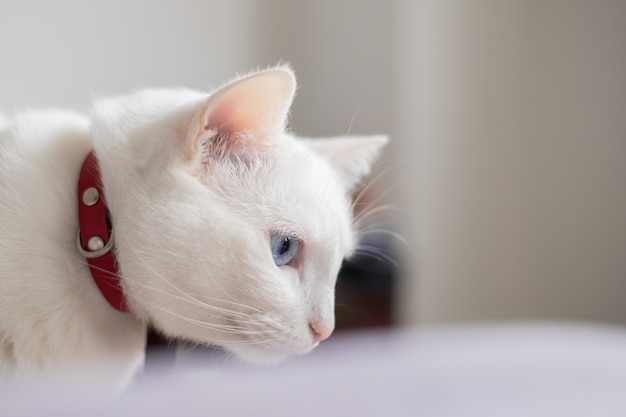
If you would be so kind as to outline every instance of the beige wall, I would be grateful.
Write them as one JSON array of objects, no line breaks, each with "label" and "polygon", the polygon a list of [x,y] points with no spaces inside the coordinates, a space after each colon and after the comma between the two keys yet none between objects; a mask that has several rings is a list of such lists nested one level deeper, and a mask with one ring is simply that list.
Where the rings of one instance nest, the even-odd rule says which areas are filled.
[{"label": "beige wall", "polygon": [[134,1],[115,0],[99,1],[65,0],[53,1],[25,0],[17,1],[9,0],[0,2],[0,38],[2,42],[0,77],[0,108],[6,111],[16,107],[47,106],[59,106],[83,109],[90,103],[93,95],[106,95],[126,93],[141,87],[183,85],[196,88],[204,88],[227,81],[237,71],[243,71],[258,63],[252,41],[258,32],[252,0],[219,1],[215,0],[193,1],[138,0]]},{"label": "beige wall", "polygon": [[418,3],[400,2],[398,16],[405,46],[396,61],[402,86],[398,99],[404,109],[398,112],[399,136],[417,157],[404,174],[419,178],[420,189],[408,184],[405,190],[406,200],[419,215],[411,226],[411,238],[419,244],[419,253],[413,246],[408,253],[413,272],[419,277],[402,296],[401,312],[408,321],[426,324],[454,321],[540,318],[545,319],[605,320],[626,323],[626,1],[454,1],[424,0]]}]

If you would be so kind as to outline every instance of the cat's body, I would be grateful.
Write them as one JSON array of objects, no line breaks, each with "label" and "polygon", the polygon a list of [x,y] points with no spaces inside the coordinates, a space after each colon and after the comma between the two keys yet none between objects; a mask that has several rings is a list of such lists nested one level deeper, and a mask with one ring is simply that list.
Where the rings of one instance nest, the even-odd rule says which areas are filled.
[{"label": "cat's body", "polygon": [[[153,90],[96,103],[89,117],[66,112],[30,112],[0,123],[0,378],[43,384],[73,376],[108,388],[123,387],[142,364],[148,322],[170,337],[219,346],[253,362],[273,362],[292,354],[306,353],[329,335],[334,326],[334,284],[341,260],[355,248],[348,191],[368,171],[371,159],[385,142],[384,138],[342,139],[317,141],[297,140],[283,130],[295,88],[293,73],[282,67],[241,79],[210,95],[186,90]],[[114,247],[123,290],[131,312],[120,312],[110,306],[95,285],[84,258],[76,248],[78,198],[76,189],[81,163],[92,149],[98,158],[108,208],[115,236]]]},{"label": "cat's body", "polygon": [[74,375],[88,382],[87,375],[78,375],[81,369],[97,373],[99,382],[123,385],[143,362],[146,325],[134,317],[111,308],[94,285],[90,273],[71,236],[77,233],[77,203],[76,188],[78,172],[85,156],[92,147],[88,119],[84,116],[63,112],[34,112],[20,116],[0,133],[0,306],[0,379],[8,378],[21,384],[40,383],[42,378]]}]

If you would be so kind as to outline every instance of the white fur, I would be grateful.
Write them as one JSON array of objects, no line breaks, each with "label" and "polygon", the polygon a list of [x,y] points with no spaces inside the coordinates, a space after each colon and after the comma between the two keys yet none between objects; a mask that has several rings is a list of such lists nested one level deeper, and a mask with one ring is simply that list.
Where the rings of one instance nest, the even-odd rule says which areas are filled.
[{"label": "white fur", "polygon": [[[369,170],[369,163],[385,141],[379,138],[341,139],[316,143],[295,139],[283,129],[296,84],[289,68],[280,68],[239,79],[211,95],[187,90],[151,90],[95,103],[89,118],[68,112],[51,111],[22,114],[0,126],[0,377],[48,383],[62,378],[64,373],[93,376],[94,383],[113,388],[124,386],[143,363],[147,323],[151,323],[168,336],[224,348],[249,361],[267,363],[312,350],[320,338],[312,328],[328,336],[334,326],[334,285],[341,260],[355,248],[349,188]],[[99,159],[107,203],[115,232],[115,251],[131,313],[120,313],[109,306],[95,286],[84,261],[73,246],[77,227],[76,185],[81,162],[92,147]],[[295,262],[279,267],[273,262],[269,240],[272,230],[293,233],[303,240]],[[229,115],[223,125],[215,121],[216,109],[231,109],[233,100],[244,115],[236,119]],[[228,144],[220,155],[206,152],[219,139]],[[214,123],[215,129],[190,128],[197,120]],[[220,126],[228,126],[228,137],[218,137]],[[268,108],[267,114],[257,114],[257,108]]]}]

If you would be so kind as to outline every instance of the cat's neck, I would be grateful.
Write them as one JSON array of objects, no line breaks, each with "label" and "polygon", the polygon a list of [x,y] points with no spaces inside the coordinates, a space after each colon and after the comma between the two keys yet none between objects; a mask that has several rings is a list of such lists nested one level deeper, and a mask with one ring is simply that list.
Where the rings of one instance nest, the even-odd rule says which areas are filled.
[{"label": "cat's neck", "polygon": [[97,159],[93,151],[86,156],[81,169],[78,184],[78,217],[79,229],[77,235],[77,249],[86,258],[91,274],[101,293],[111,306],[122,312],[128,312],[128,306],[119,282],[119,275],[114,254],[112,250],[113,244],[113,230],[108,216],[104,193]]}]

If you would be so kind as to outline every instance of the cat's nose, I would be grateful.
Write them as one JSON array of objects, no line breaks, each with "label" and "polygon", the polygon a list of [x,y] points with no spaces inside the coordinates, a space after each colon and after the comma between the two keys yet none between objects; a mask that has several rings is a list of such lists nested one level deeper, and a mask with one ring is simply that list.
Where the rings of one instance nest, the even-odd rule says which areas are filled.
[{"label": "cat's nose", "polygon": [[320,342],[327,339],[332,333],[334,329],[333,325],[330,327],[318,322],[310,322],[310,328],[313,334],[314,338],[316,342]]}]

